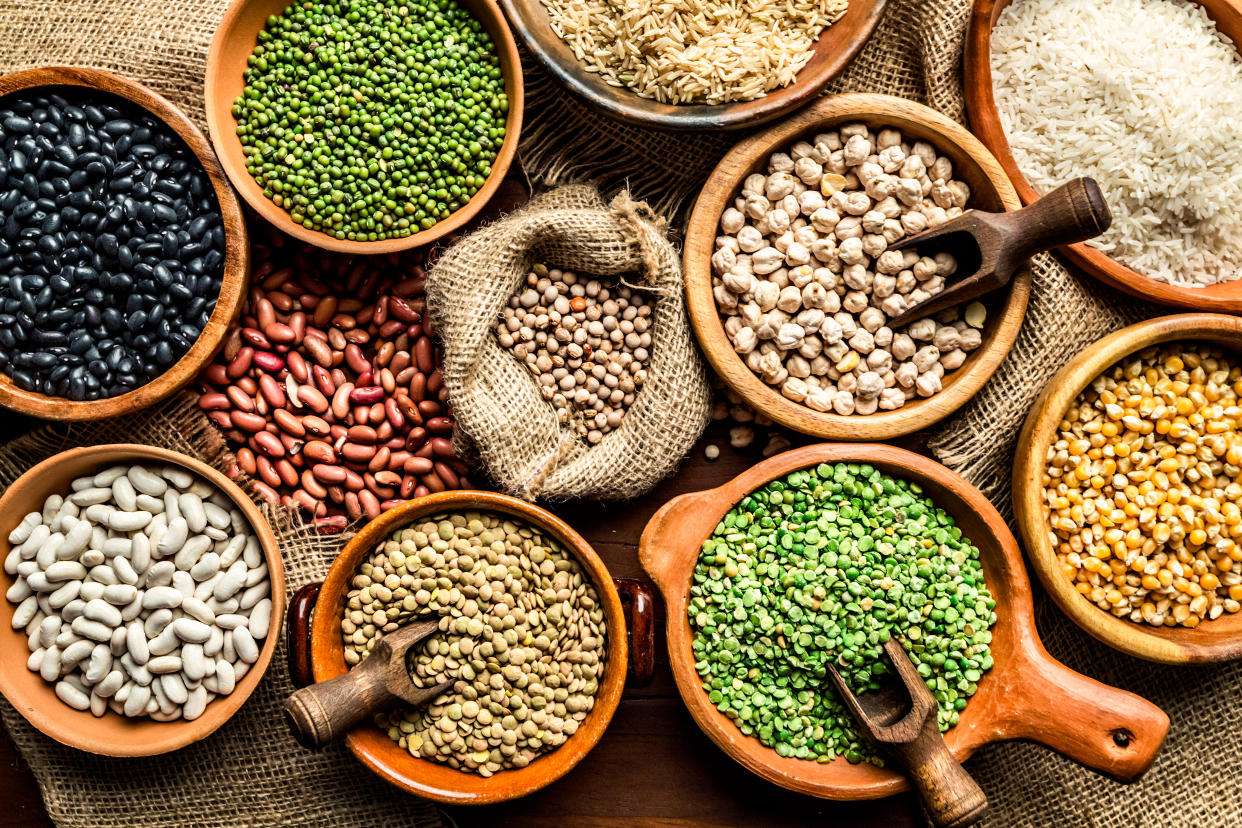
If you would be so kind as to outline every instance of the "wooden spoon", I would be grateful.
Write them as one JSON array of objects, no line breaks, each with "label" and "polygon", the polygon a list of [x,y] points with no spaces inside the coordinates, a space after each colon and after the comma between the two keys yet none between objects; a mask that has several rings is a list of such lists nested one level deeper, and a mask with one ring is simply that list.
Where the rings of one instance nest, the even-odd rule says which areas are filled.
[{"label": "wooden spoon", "polygon": [[439,618],[430,618],[405,625],[379,639],[365,659],[343,675],[297,690],[286,701],[285,711],[293,736],[305,747],[318,749],[342,737],[354,726],[378,711],[400,700],[417,707],[427,703],[451,687],[453,682],[445,682],[430,688],[417,688],[409,676],[406,659],[410,647],[438,631]]},{"label": "wooden spoon", "polygon": [[[1112,217],[1098,184],[1091,178],[1077,178],[1061,186],[1026,207],[1013,212],[995,213],[971,210],[929,231],[902,240],[888,248],[894,250],[931,245],[933,252],[949,252],[957,261],[957,270],[940,293],[911,307],[886,324],[894,330],[945,308],[965,302],[1007,285],[1017,269],[1030,257],[1051,248],[1083,241],[1103,233],[1111,225]],[[924,255],[932,255],[932,250],[923,250]]]},{"label": "wooden spoon", "polygon": [[933,823],[940,828],[963,828],[979,821],[987,810],[986,795],[949,751],[938,727],[936,702],[901,645],[895,638],[890,638],[883,646],[896,671],[896,681],[889,681],[877,691],[857,695],[847,685],[833,663],[828,663],[829,675],[841,698],[868,737],[905,768],[907,775],[916,788]]}]

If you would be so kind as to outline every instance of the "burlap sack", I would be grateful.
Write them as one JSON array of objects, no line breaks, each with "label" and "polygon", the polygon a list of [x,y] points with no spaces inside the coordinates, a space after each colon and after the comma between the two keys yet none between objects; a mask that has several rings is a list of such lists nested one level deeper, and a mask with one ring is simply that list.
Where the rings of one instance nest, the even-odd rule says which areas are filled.
[{"label": "burlap sack", "polygon": [[[501,489],[522,498],[625,500],[642,494],[674,470],[699,437],[707,421],[711,393],[686,315],[679,254],[666,237],[664,222],[623,192],[606,206],[592,186],[564,186],[538,197],[513,214],[471,234],[451,247],[430,272],[427,286],[428,306],[444,349],[443,374],[456,419],[455,440],[462,456],[473,456]],[[540,385],[529,369],[501,347],[493,331],[504,308],[536,263],[599,277],[646,291],[655,301],[646,381],[619,425],[594,446],[558,422],[556,411],[540,394]]]}]

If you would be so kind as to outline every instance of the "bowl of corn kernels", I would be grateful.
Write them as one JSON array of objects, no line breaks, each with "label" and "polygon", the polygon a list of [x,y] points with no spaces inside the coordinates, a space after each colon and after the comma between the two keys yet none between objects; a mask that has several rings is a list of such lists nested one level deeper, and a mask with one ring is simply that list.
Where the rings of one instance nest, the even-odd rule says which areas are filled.
[{"label": "bowl of corn kernels", "polygon": [[1027,553],[1040,580],[1063,612],[1093,636],[1121,651],[1148,660],[1173,664],[1225,661],[1242,655],[1242,319],[1219,314],[1181,314],[1144,321],[1102,338],[1077,355],[1052,378],[1031,409],[1020,436],[1014,470],[1014,507]]}]

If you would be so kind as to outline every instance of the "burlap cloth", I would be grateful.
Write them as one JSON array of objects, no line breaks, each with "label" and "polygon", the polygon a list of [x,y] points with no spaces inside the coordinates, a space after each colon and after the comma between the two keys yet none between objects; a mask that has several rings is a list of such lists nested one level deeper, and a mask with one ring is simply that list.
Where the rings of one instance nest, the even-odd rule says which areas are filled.
[{"label": "burlap cloth", "polygon": [[[1161,756],[1144,780],[1130,788],[1112,783],[1038,746],[1010,744],[986,748],[968,766],[989,793],[994,826],[1213,826],[1242,822],[1242,789],[1234,769],[1242,758],[1242,666],[1168,669],[1123,657],[1081,633],[1039,596],[1039,626],[1050,651],[1075,669],[1146,696],[1169,712],[1174,725]],[[397,824],[400,814],[420,813],[415,802],[371,781],[365,771],[337,775],[332,752],[319,759],[290,749],[272,721],[277,701],[289,689],[279,655],[266,681],[237,719],[202,745],[175,754],[171,761],[113,763],[91,760],[51,744],[6,710],[5,721],[37,775],[53,818],[65,826],[176,822],[180,824],[243,824],[300,823]],[[201,87],[207,44],[227,0],[0,0],[0,72],[55,62],[97,66],[135,78],[162,92],[202,124]],[[1007,515],[1013,442],[1030,403],[1054,371],[1087,342],[1137,319],[1166,312],[1069,273],[1049,256],[1036,259],[1033,292],[1024,326],[1011,355],[975,400],[933,434],[929,443],[938,457],[984,489]],[[636,129],[608,121],[568,98],[527,59],[527,114],[520,154],[529,175],[548,184],[593,177],[605,188],[628,183],[631,192],[667,216],[687,203],[737,133],[689,137]],[[885,18],[860,56],[829,90],[882,92],[914,98],[964,121],[960,63],[970,0],[890,0]],[[187,411],[175,427],[167,412],[126,424],[78,429],[64,443],[123,436],[186,449]],[[291,585],[321,573],[333,551],[285,529]],[[24,466],[40,455],[39,442],[3,449],[5,475],[11,479],[15,458]],[[366,809],[343,821],[348,808]]]},{"label": "burlap cloth", "polygon": [[[484,470],[502,491],[524,498],[622,500],[640,496],[673,471],[700,436],[707,421],[711,393],[686,312],[679,253],[668,240],[664,221],[622,192],[607,206],[593,187],[579,184],[561,186],[537,197],[512,214],[468,235],[445,253],[430,272],[427,285],[428,306],[444,349],[443,374],[457,422],[453,439],[459,455],[480,458]],[[652,339],[645,382],[618,427],[593,446],[559,422],[556,410],[544,399],[538,379],[496,340],[494,329],[511,296],[521,288],[534,263],[596,276],[614,287],[618,281],[645,294],[654,304],[650,330]]]}]

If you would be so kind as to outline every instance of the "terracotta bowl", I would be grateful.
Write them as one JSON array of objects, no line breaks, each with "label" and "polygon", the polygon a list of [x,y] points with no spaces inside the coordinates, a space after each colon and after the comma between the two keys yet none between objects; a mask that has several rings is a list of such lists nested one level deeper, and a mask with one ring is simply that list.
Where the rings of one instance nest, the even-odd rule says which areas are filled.
[{"label": "terracotta bowl", "polygon": [[243,74],[260,32],[265,28],[268,17],[281,14],[290,4],[290,0],[232,0],[221,20],[210,45],[205,71],[205,98],[207,123],[211,141],[229,180],[252,209],[278,229],[302,241],[332,251],[355,254],[386,254],[426,245],[462,227],[478,213],[499,188],[516,153],[522,119],[524,98],[522,74],[516,44],[497,5],[490,0],[461,0],[462,6],[478,19],[497,48],[509,103],[505,138],[485,183],[464,206],[430,228],[402,238],[369,242],[341,240],[294,222],[287,212],[264,196],[262,186],[250,175],[231,108],[244,89]]},{"label": "terracotta bowl", "polygon": [[1096,377],[1130,355],[1157,344],[1175,342],[1209,343],[1242,355],[1242,319],[1218,314],[1182,314],[1151,319],[1131,326],[1096,341],[1068,362],[1050,381],[1032,407],[1018,439],[1013,478],[1013,506],[1028,558],[1041,582],[1062,611],[1092,636],[1122,652],[1152,661],[1174,664],[1226,661],[1242,657],[1242,613],[1226,614],[1193,628],[1153,626],[1116,617],[1099,608],[1078,593],[1062,570],[1049,537],[1048,517],[1044,504],[1042,478],[1048,451],[1065,411]]},{"label": "terracotta bowl", "polygon": [[798,792],[836,800],[874,799],[908,790],[908,781],[896,771],[838,758],[825,764],[780,756],[754,738],[746,736],[710,702],[695,667],[687,608],[692,577],[702,543],[735,503],[773,479],[821,463],[867,463],[888,474],[918,483],[978,547],[987,584],[997,604],[991,651],[995,665],[983,677],[955,727],[945,733],[945,742],[959,762],[991,742],[1019,739],[1035,740],[1119,781],[1131,782],[1148,770],[1163,742],[1170,722],[1164,713],[1144,699],[1078,674],[1053,659],[1043,647],[1034,623],[1031,593],[1018,545],[997,511],[979,491],[942,465],[913,452],[878,444],[818,444],[790,451],[762,462],[722,486],[674,498],[655,514],[641,537],[639,555],[642,564],[665,598],[669,655],[678,690],[698,725],[729,756],[766,780]]},{"label": "terracotta bowl", "polygon": [[798,73],[793,83],[755,100],[717,105],[660,103],[637,95],[629,89],[611,86],[596,73],[588,72],[569,46],[552,29],[549,15],[541,0],[499,0],[518,35],[547,71],[563,85],[591,106],[615,118],[638,126],[680,131],[732,129],[755,126],[787,114],[816,96],[828,82],[845,69],[865,44],[882,17],[887,0],[851,0],[845,15],[822,33],[815,43],[813,57]]},{"label": "terracotta bowl", "polygon": [[[9,554],[8,535],[29,512],[41,509],[47,496],[68,492],[70,482],[77,477],[93,474],[118,463],[156,463],[184,467],[224,492],[246,516],[259,540],[266,558],[272,590],[272,622],[258,659],[230,695],[211,701],[201,717],[192,721],[158,722],[145,718],[128,718],[109,711],[98,719],[88,711],[78,711],[61,702],[50,684],[25,667],[29,653],[25,632],[10,627],[16,605],[0,599],[0,692],[31,724],[58,742],[90,753],[120,757],[150,756],[169,752],[206,738],[230,719],[246,701],[262,679],[278,643],[285,604],[284,570],[275,536],[255,505],[234,482],[210,466],[177,452],[133,443],[83,447],[62,452],[30,468],[0,496],[0,556]],[[6,591],[14,582],[14,578],[0,570],[0,586]]]},{"label": "terracotta bowl", "polygon": [[219,350],[230,325],[238,316],[247,287],[250,255],[246,224],[234,192],[227,183],[210,145],[195,124],[163,97],[132,81],[103,71],[71,67],[43,67],[0,76],[0,98],[23,90],[58,86],[85,87],[122,98],[138,106],[177,133],[194,154],[212,184],[221,213],[226,247],[220,295],[206,326],[187,352],[163,373],[142,386],[119,396],[88,401],[73,401],[22,390],[6,374],[0,373],[0,406],[31,416],[50,420],[77,421],[127,415],[160,402],[189,383]]},{"label": "terracotta bowl", "polygon": [[[450,804],[489,804],[517,798],[545,787],[569,772],[598,742],[616,710],[626,682],[627,665],[632,664],[637,685],[650,680],[653,665],[651,590],[639,581],[612,578],[594,550],[578,533],[546,510],[512,497],[481,491],[447,491],[408,501],[366,524],[338,556],[321,587],[313,583],[296,594],[289,616],[290,669],[296,685],[325,681],[347,672],[340,625],[351,581],[363,559],[394,532],[424,517],[474,510],[511,515],[551,535],[582,564],[604,604],[607,633],[607,662],[593,709],[574,735],[555,751],[542,755],[523,769],[503,770],[488,778],[415,757],[370,722],[359,723],[346,737],[346,745],[366,766],[391,783],[418,796]],[[618,589],[626,596],[625,607]]]},{"label": "terracotta bowl", "polygon": [[691,214],[684,247],[684,266],[688,306],[696,337],[713,368],[729,386],[755,408],[780,424],[820,438],[840,440],[883,440],[920,430],[946,417],[974,396],[991,376],[1012,347],[1025,312],[1031,285],[1031,272],[1024,267],[1015,275],[1008,288],[984,298],[988,311],[982,343],[957,370],[945,375],[943,390],[931,398],[913,400],[896,410],[849,416],[819,412],[786,398],[751,371],[729,341],[712,292],[711,258],[721,213],[731,205],[747,175],[766,170],[767,157],[821,131],[852,122],[864,122],[873,127],[896,127],[908,138],[928,141],[953,161],[954,177],[969,184],[972,194],[969,206],[995,212],[1016,209],[1021,205],[1006,176],[989,151],[959,125],[925,106],[885,95],[851,94],[824,98],[773,127],[742,141],[722,159],[700,194]]},{"label": "terracotta bowl", "polygon": [[[997,158],[1024,204],[1030,204],[1039,196],[1019,169],[1004,131],[994,99],[990,62],[992,30],[999,16],[1012,0],[976,0],[968,29],[964,69],[966,101],[972,130]],[[1178,287],[1146,277],[1085,243],[1059,248],[1067,259],[1088,274],[1112,286],[1144,300],[1189,310],[1234,313],[1242,313],[1242,279],[1200,288]],[[1221,31],[1236,44],[1242,44],[1242,7],[1232,0],[1192,0],[1202,7]]]}]

